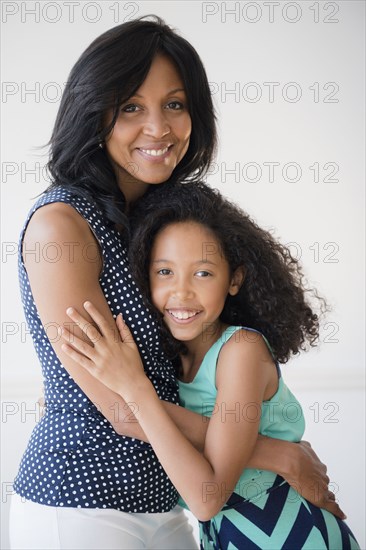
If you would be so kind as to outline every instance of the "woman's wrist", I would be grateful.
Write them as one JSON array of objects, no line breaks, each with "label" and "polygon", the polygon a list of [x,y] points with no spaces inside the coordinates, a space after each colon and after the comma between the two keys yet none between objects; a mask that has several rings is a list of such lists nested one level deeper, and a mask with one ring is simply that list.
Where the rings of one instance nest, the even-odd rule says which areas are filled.
[{"label": "woman's wrist", "polygon": [[286,441],[281,440],[280,445],[281,443],[281,460],[279,464],[279,470],[277,473],[287,480],[293,479],[297,477],[299,468],[300,460],[299,448],[297,443]]},{"label": "woman's wrist", "polygon": [[247,467],[263,470],[268,470],[278,474],[287,479],[291,477],[294,473],[296,468],[295,462],[297,454],[294,448],[297,446],[292,443],[287,441],[272,438],[259,434],[258,437],[255,449],[247,465]]}]

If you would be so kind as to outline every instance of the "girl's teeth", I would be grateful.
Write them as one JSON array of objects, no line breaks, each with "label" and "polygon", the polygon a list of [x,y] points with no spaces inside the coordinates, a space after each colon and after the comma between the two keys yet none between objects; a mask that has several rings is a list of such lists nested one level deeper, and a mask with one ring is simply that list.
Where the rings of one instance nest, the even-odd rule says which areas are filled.
[{"label": "girl's teeth", "polygon": [[168,147],[166,147],[166,148],[158,150],[152,150],[142,149],[140,150],[146,154],[153,156],[160,156],[164,154],[168,151]]},{"label": "girl's teeth", "polygon": [[180,320],[184,320],[192,317],[196,315],[198,312],[177,311],[170,311],[171,315],[174,317],[175,317]]}]

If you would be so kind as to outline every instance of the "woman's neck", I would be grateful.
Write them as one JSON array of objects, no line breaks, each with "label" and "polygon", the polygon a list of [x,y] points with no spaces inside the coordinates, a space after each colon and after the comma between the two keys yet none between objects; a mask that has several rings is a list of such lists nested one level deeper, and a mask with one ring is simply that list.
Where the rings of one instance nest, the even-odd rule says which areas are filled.
[{"label": "woman's neck", "polygon": [[112,166],[113,166],[118,183],[118,185],[123,194],[125,198],[126,204],[126,211],[128,212],[129,208],[133,203],[144,195],[148,188],[150,184],[137,179],[131,174],[126,170],[122,169],[118,166],[112,161]]},{"label": "woman's neck", "polygon": [[119,186],[125,198],[126,204],[126,211],[128,212],[132,204],[137,200],[143,196],[146,192],[149,186],[149,184],[143,182],[137,181],[131,181],[127,182],[119,183]]}]

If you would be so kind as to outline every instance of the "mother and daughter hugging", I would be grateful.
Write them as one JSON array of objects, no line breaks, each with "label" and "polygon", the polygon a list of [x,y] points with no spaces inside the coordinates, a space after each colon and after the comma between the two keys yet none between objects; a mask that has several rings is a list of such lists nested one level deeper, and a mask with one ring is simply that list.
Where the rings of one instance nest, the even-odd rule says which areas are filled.
[{"label": "mother and daughter hugging", "polygon": [[[300,442],[304,432],[304,415],[289,418],[289,408],[302,409],[281,376],[280,364],[318,341],[320,316],[327,306],[314,290],[306,288],[299,262],[270,233],[260,228],[247,214],[201,181],[212,161],[216,146],[215,114],[205,69],[194,47],[157,17],[134,20],[110,29],[94,41],[81,56],[69,75],[50,142],[49,170],[53,182],[30,210],[21,234],[19,273],[24,310],[44,376],[46,413],[34,429],[15,480],[10,523],[11,548],[83,549],[198,548],[183,508],[188,507],[199,521],[201,549],[334,549],[359,548],[329,487],[326,469],[306,442]],[[58,262],[37,261],[22,252],[55,241],[63,252]],[[50,343],[44,328],[50,321],[59,325],[59,337]],[[77,243],[70,262],[70,243]]]}]

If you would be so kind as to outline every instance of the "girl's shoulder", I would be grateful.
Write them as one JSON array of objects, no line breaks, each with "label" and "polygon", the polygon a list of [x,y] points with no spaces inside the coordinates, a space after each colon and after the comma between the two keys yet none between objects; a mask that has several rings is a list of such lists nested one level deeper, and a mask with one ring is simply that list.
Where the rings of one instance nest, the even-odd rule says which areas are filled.
[{"label": "girl's shoulder", "polygon": [[263,353],[273,361],[273,355],[271,347],[265,336],[257,330],[250,327],[238,326],[230,326],[225,329],[217,343],[219,346],[219,355],[235,354],[244,355],[248,357],[258,355],[263,355]]},{"label": "girl's shoulder", "polygon": [[264,335],[258,331],[249,327],[242,327],[228,327],[224,332],[222,336],[220,349],[218,355],[216,369],[216,387],[218,388],[222,382],[229,377],[235,380],[240,380],[243,375],[247,381],[251,377],[263,378],[263,385],[270,387],[269,392],[271,394],[278,388],[278,381],[281,375],[278,364],[274,360],[270,346]]}]

